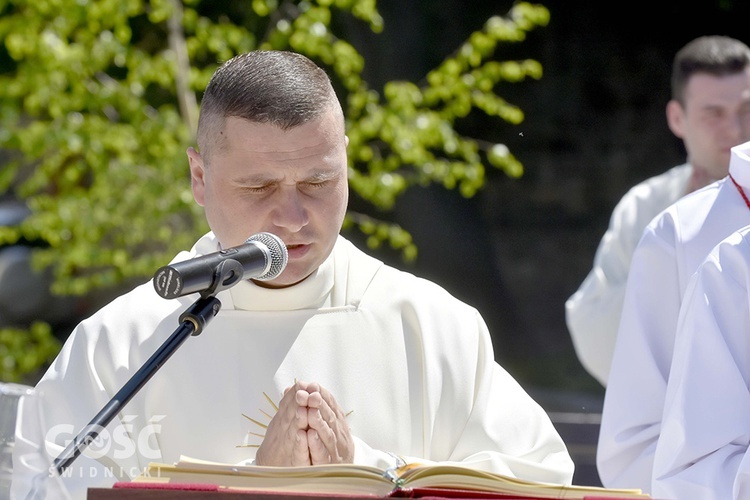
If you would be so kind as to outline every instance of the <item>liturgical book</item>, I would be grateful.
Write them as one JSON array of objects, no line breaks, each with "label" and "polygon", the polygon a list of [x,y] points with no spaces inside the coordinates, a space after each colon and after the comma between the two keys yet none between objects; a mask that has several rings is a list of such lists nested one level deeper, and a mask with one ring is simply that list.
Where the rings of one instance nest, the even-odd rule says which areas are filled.
[{"label": "liturgical book", "polygon": [[534,482],[491,473],[459,465],[431,464],[408,464],[401,467],[385,470],[369,466],[350,464],[338,464],[291,467],[243,466],[203,461],[181,456],[180,461],[174,464],[153,463],[140,475],[134,479],[133,483],[170,484],[211,484],[223,489],[247,491],[341,495],[369,495],[380,498],[391,497],[415,497],[438,496],[441,492],[451,497],[479,498],[558,499],[620,499],[651,498],[637,489],[619,489]]}]

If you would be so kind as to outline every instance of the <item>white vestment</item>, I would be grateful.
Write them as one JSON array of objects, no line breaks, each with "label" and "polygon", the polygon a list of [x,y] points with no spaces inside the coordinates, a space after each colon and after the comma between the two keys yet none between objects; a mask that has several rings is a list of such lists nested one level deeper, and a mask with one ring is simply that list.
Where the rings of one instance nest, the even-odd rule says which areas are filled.
[{"label": "white vestment", "polygon": [[[495,360],[488,328],[477,310],[457,300],[435,284],[394,269],[362,253],[341,236],[331,256],[313,275],[296,286],[270,290],[245,281],[218,294],[222,309],[200,335],[189,338],[142,389],[108,428],[110,439],[92,450],[104,456],[95,461],[83,455],[74,461],[65,480],[81,496],[83,487],[105,484],[137,474],[151,461],[175,462],[181,455],[237,464],[254,458],[256,448],[244,446],[260,444],[264,428],[254,422],[267,425],[285,388],[297,381],[317,382],[330,391],[346,412],[355,443],[355,462],[385,467],[394,466],[394,454],[419,460],[461,462],[503,474],[539,481],[570,484],[574,466],[565,446],[545,412]],[[80,431],[178,327],[178,318],[197,298],[197,294],[168,301],[158,296],[150,282],[117,299],[77,327],[38,386],[46,394],[46,422],[56,433],[48,437],[61,446]],[[197,242],[191,253],[181,253],[175,261],[217,251],[217,239],[210,233]],[[92,478],[92,463],[102,471]]]},{"label": "white vestment", "polygon": [[633,253],[645,228],[651,220],[663,210],[686,194],[693,170],[690,164],[683,164],[644,181],[631,188],[621,199],[613,210],[608,227],[597,248],[591,270],[578,289],[565,303],[566,322],[577,355],[584,368],[598,381],[606,387],[620,319],[626,283]]},{"label": "white vestment", "polygon": [[[613,360],[605,396],[597,453],[597,464],[600,477],[605,487],[631,487],[650,492],[654,451],[661,428],[662,413],[680,305],[689,279],[713,247],[734,231],[750,223],[750,210],[730,178],[726,177],[684,197],[665,210],[648,225],[633,255]],[[750,193],[750,142],[733,147],[729,170],[731,176]]]},{"label": "white vestment", "polygon": [[658,441],[654,462],[653,494],[655,498],[722,500],[750,498],[750,417],[750,232],[750,225],[728,238],[715,248],[691,280],[686,291],[679,318],[672,365],[667,391],[661,436]]}]

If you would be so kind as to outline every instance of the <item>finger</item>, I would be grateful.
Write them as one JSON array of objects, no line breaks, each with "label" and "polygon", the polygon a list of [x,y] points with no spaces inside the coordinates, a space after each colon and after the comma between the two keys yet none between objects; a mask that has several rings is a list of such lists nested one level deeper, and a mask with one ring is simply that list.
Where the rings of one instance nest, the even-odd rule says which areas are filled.
[{"label": "finger", "polygon": [[336,416],[332,409],[324,403],[323,406],[319,408],[307,407],[306,417],[308,426],[317,430],[324,431],[326,427],[332,427],[336,421]]},{"label": "finger", "polygon": [[294,387],[298,390],[304,390],[308,392],[312,392],[319,389],[317,389],[318,385],[317,383],[311,383],[301,380],[299,381],[295,381]]},{"label": "finger", "polygon": [[286,466],[305,463],[309,462],[305,430],[297,427],[297,422],[301,419],[308,420],[306,415],[294,418],[290,421],[282,421],[277,414],[266,429],[266,433],[256,453],[256,464],[261,465]]},{"label": "finger", "polygon": [[308,408],[308,418],[309,430],[314,432],[308,432],[308,440],[310,444],[310,452],[312,460],[319,460],[323,463],[334,462],[338,462],[340,457],[338,449],[339,437],[336,431],[340,426],[335,417],[326,404],[325,409],[328,410],[329,417],[327,420],[319,409]]},{"label": "finger", "polygon": [[305,390],[301,389],[297,389],[295,393],[295,402],[300,406],[309,406],[309,402],[310,394]]},{"label": "finger", "polygon": [[290,390],[279,403],[277,412],[270,421],[262,442],[256,454],[256,462],[260,465],[271,465],[284,466],[309,463],[309,455],[306,435],[305,431],[308,426],[308,420],[307,407],[298,405],[295,400],[296,394]]},{"label": "finger", "polygon": [[[339,427],[345,426],[348,428],[345,416],[339,407],[334,408],[322,397],[321,393],[317,392],[310,395],[308,402],[308,425],[320,430],[324,430],[324,424],[328,426],[336,433]],[[333,402],[335,406],[335,400]]]},{"label": "finger", "polygon": [[309,413],[308,408],[299,405],[296,409],[294,428],[297,430],[306,430],[309,426]]},{"label": "finger", "polygon": [[311,393],[320,391],[322,387],[319,383],[315,382],[303,382],[303,386],[300,387],[303,388],[309,392]]},{"label": "finger", "polygon": [[[307,432],[307,438],[310,460],[313,465],[333,463],[332,462],[331,450],[323,438],[321,440],[320,434],[316,429],[309,429]],[[335,450],[335,445],[333,449]]]},{"label": "finger", "polygon": [[308,388],[309,396],[307,406],[315,408],[323,408],[326,404],[338,418],[343,418],[345,414],[335,398],[328,390],[320,386],[318,386],[316,391],[312,391],[312,387]]},{"label": "finger", "polygon": [[289,391],[282,399],[279,403],[278,409],[269,426],[277,427],[280,432],[293,434],[298,429],[307,427],[307,419],[306,406],[299,405],[296,401],[296,393]]},{"label": "finger", "polygon": [[310,453],[308,440],[307,431],[300,429],[295,432],[295,441],[292,456],[291,465],[296,466],[309,465],[313,464]]},{"label": "finger", "polygon": [[335,463],[352,462],[354,455],[354,443],[350,432],[346,414],[329,391],[316,383],[310,383],[305,387],[309,395],[307,402],[307,422],[310,430],[315,431],[315,434],[308,432],[308,441],[312,463]]},{"label": "finger", "polygon": [[306,405],[313,408],[320,408],[324,404],[329,404],[327,402],[319,391],[314,391],[309,393]]},{"label": "finger", "polygon": [[[327,448],[331,456],[332,463],[342,463],[346,462],[351,463],[354,457],[354,445],[347,418],[339,406],[334,409],[325,404],[319,411],[321,419],[325,422],[327,427],[331,432],[327,434],[324,430],[319,431],[320,438]],[[308,412],[308,422],[310,419],[310,412]]]}]

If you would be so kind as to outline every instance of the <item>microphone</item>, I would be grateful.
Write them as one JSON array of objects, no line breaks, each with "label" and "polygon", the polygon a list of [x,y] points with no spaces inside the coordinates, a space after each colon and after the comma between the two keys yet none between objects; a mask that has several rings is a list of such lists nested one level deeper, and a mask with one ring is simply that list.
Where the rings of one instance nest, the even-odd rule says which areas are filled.
[{"label": "microphone", "polygon": [[286,246],[278,236],[267,232],[262,232],[251,236],[241,245],[191,259],[161,267],[154,273],[153,284],[156,291],[163,298],[170,299],[206,290],[217,291],[231,287],[241,280],[253,279],[265,281],[274,279],[280,275],[287,265],[288,255]]}]

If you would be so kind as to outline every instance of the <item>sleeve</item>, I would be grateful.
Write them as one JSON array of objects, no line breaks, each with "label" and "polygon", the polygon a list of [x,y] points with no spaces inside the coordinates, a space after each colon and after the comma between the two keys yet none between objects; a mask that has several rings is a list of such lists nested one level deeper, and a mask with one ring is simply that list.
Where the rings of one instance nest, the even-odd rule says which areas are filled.
[{"label": "sleeve", "polygon": [[644,190],[645,186],[636,186],[622,198],[613,211],[608,228],[600,241],[596,251],[592,268],[578,289],[565,303],[566,322],[577,355],[582,365],[597,380],[606,387],[620,319],[629,267],[633,253],[645,227],[654,213],[638,213],[644,209],[639,206],[647,201],[639,192]]},{"label": "sleeve", "polygon": [[[40,409],[45,447],[51,464],[61,454],[70,441],[89,429],[89,425],[100,410],[112,402],[114,396],[166,337],[162,334],[154,334],[158,322],[151,317],[165,317],[168,324],[176,320],[170,314],[175,306],[168,301],[163,302],[168,305],[163,310],[135,315],[132,321],[122,321],[128,311],[139,311],[139,292],[131,292],[103,308],[74,329],[53,363],[35,387],[42,394]],[[158,450],[158,443],[144,432],[150,425],[143,412],[132,411],[137,417],[118,415],[105,428],[94,428],[98,435],[81,453],[62,474],[62,483],[73,500],[86,498],[86,488],[111,486],[116,481],[129,479],[140,473],[150,460],[141,454],[146,443],[133,444],[144,435],[149,437],[149,450]],[[127,407],[134,408],[139,398],[137,394]],[[25,474],[20,467],[14,474]],[[144,288],[150,290],[150,284]]]},{"label": "sleeve", "polygon": [[750,391],[747,384],[750,379],[750,312],[748,290],[750,279],[750,245],[736,233],[717,247],[693,277],[688,286],[679,319],[673,361],[668,384],[662,430],[656,449],[654,462],[653,495],[660,498],[744,499],[750,495],[750,459],[747,454],[750,441]]},{"label": "sleeve", "polygon": [[[480,365],[477,375],[476,394],[468,420],[461,433],[452,457],[472,467],[485,468],[508,476],[558,484],[571,484],[574,466],[565,444],[545,411],[504,368],[494,361],[490,354]],[[489,342],[489,334],[482,332],[483,351],[492,352]]]},{"label": "sleeve", "polygon": [[527,480],[569,485],[573,477],[574,464],[563,441],[545,411],[495,359],[494,347],[485,321],[476,309],[455,299],[443,289],[423,280],[412,280],[394,285],[396,279],[382,279],[389,284],[378,296],[393,299],[401,305],[388,317],[399,317],[407,347],[403,358],[409,362],[408,392],[411,403],[410,417],[399,425],[411,426],[410,437],[402,441],[400,449],[382,449],[376,436],[357,436],[356,460],[370,465],[393,466],[394,458],[389,452],[400,456],[406,462],[456,464]]},{"label": "sleeve", "polygon": [[[429,427],[432,433],[429,458],[434,458],[442,462],[456,463],[514,477],[559,484],[571,484],[574,466],[564,443],[546,413],[508,372],[495,361],[492,341],[486,324],[476,308],[462,307],[463,313],[454,315],[452,321],[444,317],[434,329],[440,328],[444,334],[433,344],[427,334],[424,342],[425,358],[438,361],[424,365],[424,378],[427,382],[425,401],[433,423]],[[466,405],[467,411],[457,409]]]},{"label": "sleeve", "polygon": [[[42,422],[44,447],[51,465],[65,448],[79,433],[89,429],[88,424],[109,399],[104,384],[92,361],[95,343],[83,326],[79,325],[69,338],[53,364],[35,388],[42,395],[40,405],[40,418]],[[82,450],[81,454],[62,473],[62,485],[73,500],[85,499],[87,488],[93,486],[110,486],[116,481],[127,476],[124,471],[133,469],[137,471],[140,465],[133,457],[117,462],[108,457],[106,448],[111,444],[109,438],[120,425],[116,417],[106,429],[91,429],[98,432],[98,437]],[[14,457],[18,457],[18,468],[14,470],[14,492],[29,485],[30,471],[24,470],[22,457],[32,449],[35,439],[20,439],[19,449],[14,451]]]},{"label": "sleeve", "polygon": [[668,212],[647,228],[634,254],[626,289],[621,322],[618,332],[613,360],[604,401],[597,453],[597,467],[603,484],[607,487],[640,488],[646,492],[650,491],[653,455],[661,427],[661,418],[681,296],[675,252],[673,221]]}]

